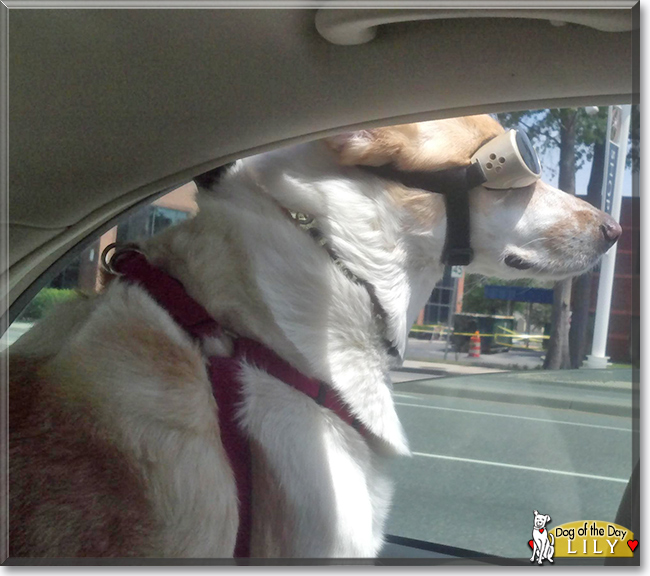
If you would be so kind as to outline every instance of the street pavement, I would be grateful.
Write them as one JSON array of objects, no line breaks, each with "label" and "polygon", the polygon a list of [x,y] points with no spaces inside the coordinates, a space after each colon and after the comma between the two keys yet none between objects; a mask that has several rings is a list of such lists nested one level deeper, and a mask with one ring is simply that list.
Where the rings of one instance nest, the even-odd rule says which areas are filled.
[{"label": "street pavement", "polygon": [[[386,533],[503,557],[525,559],[530,557],[529,542],[534,508],[552,517],[551,528],[565,522],[590,519],[613,521],[633,466],[632,440],[638,429],[638,387],[633,387],[631,369],[543,371],[540,353],[484,355],[477,362],[461,353],[456,364],[453,352],[444,360],[444,343],[410,340],[403,368],[392,373],[397,411],[409,438],[413,457],[396,460],[390,469],[397,484]],[[508,371],[509,366],[519,366],[519,371]],[[558,565],[568,562],[558,558]]]},{"label": "street pavement", "polygon": [[551,528],[565,522],[592,519],[613,521],[632,468],[632,419],[628,417],[515,403],[400,391],[395,392],[397,410],[410,442],[412,457],[399,459],[392,464],[391,473],[396,482],[396,491],[387,528],[389,534],[511,558],[529,558],[528,541],[531,535],[534,508],[552,517]]}]

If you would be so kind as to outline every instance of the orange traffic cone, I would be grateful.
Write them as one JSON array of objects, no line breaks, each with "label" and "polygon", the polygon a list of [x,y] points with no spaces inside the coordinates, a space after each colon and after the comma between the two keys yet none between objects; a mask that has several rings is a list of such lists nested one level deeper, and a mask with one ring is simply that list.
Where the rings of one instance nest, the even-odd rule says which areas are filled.
[{"label": "orange traffic cone", "polygon": [[476,331],[474,335],[470,339],[469,357],[478,358],[480,357],[481,349],[481,343],[479,331]]}]

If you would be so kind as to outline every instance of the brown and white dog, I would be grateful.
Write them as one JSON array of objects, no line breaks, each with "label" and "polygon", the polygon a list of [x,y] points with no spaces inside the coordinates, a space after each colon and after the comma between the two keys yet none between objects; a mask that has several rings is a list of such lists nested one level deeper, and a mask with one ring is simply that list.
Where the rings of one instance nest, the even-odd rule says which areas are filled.
[{"label": "brown and white dog", "polygon": [[[10,348],[10,556],[115,556],[232,557],[239,521],[235,480],[216,425],[220,414],[206,372],[206,355],[229,355],[234,335],[250,337],[264,344],[301,372],[331,385],[365,429],[364,435],[318,403],[257,367],[244,363],[239,378],[243,396],[238,419],[250,442],[253,473],[251,555],[261,557],[370,557],[378,554],[393,489],[384,468],[388,458],[410,454],[393,402],[389,372],[394,359],[386,348],[389,340],[402,358],[410,326],[444,271],[440,261],[446,225],[443,197],[389,182],[357,167],[390,163],[404,170],[435,170],[468,164],[474,151],[504,129],[487,115],[360,131],[252,157],[237,162],[212,189],[199,190],[199,214],[140,245],[148,260],[182,282],[188,293],[228,330],[196,342],[142,288],[116,279],[99,295],[62,305]],[[557,280],[589,270],[620,235],[619,224],[584,202],[541,182],[516,190],[491,190],[481,187],[471,191],[471,240],[476,256],[468,271],[509,278],[528,276]],[[290,211],[312,216],[326,243],[326,248],[293,222]],[[385,313],[378,320],[369,287]],[[352,281],[349,272],[365,282]]]}]

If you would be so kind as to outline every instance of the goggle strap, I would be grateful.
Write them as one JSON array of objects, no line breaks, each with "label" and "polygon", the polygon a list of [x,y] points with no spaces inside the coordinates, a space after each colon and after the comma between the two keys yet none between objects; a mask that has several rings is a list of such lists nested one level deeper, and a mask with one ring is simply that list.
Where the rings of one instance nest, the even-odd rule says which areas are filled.
[{"label": "goggle strap", "polygon": [[454,182],[449,184],[444,193],[446,212],[446,234],[445,243],[441,257],[441,263],[450,266],[466,266],[470,264],[475,256],[470,241],[471,229],[469,195],[469,191],[485,182],[486,177],[479,163],[475,162],[469,166],[463,167],[456,175]]},{"label": "goggle strap", "polygon": [[451,266],[468,266],[473,259],[473,251],[470,244],[470,212],[468,191],[486,182],[486,177],[482,168],[477,161],[467,166],[460,166],[434,172],[420,171],[403,171],[390,164],[379,166],[357,166],[377,176],[398,182],[405,186],[443,195],[445,200],[447,222],[445,243],[441,258],[443,264]]},{"label": "goggle strap", "polygon": [[441,258],[441,263],[450,266],[468,266],[473,259],[474,255],[470,242],[470,227],[469,190],[465,189],[458,189],[444,195],[446,210],[446,236]]}]

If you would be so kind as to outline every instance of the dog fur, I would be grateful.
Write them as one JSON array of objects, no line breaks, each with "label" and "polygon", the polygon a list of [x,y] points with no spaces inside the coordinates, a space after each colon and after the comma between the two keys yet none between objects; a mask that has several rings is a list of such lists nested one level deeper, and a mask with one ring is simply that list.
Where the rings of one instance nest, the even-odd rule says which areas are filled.
[{"label": "dog fur", "polygon": [[[393,363],[383,340],[388,336],[403,357],[410,327],[443,272],[440,260],[446,229],[443,197],[382,180],[356,167],[392,162],[402,169],[438,169],[468,164],[472,153],[503,129],[489,116],[477,116],[355,132],[239,160],[211,190],[200,190],[198,215],[141,244],[150,261],[168,271],[229,333],[251,337],[265,344],[306,375],[323,380],[337,390],[369,432],[366,438],[309,398],[253,366],[244,365],[241,378],[244,396],[239,419],[250,439],[253,456],[253,557],[373,557],[380,551],[393,488],[385,469],[388,459],[409,454],[407,441],[393,404],[389,371]],[[230,354],[231,340],[224,334],[193,342],[141,288],[114,279],[101,294],[63,305],[23,336],[10,350],[10,556],[96,556],[232,557],[238,523],[234,478],[219,438],[218,411],[205,370],[205,354]],[[497,191],[478,188],[470,193],[474,261],[468,270],[506,278],[532,276],[554,280],[587,271],[610,245],[600,229],[608,217],[589,205],[540,181],[522,190]],[[367,289],[349,279],[328,253],[290,219],[288,210],[310,215],[348,270],[372,284],[387,314],[385,327],[374,316]],[[506,265],[508,255],[527,262],[525,272]]]}]

